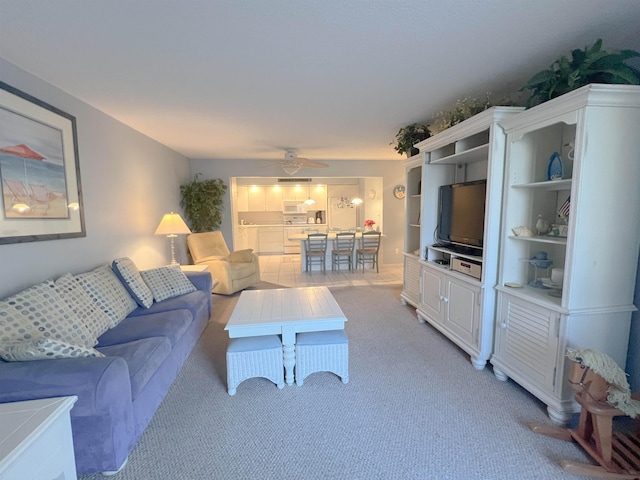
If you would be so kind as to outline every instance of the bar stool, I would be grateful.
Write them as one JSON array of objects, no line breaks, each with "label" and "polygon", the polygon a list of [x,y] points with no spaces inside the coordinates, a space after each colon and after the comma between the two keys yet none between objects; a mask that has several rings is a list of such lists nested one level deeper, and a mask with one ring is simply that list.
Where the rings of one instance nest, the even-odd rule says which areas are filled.
[{"label": "bar stool", "polygon": [[316,262],[320,264],[323,272],[326,272],[326,260],[327,234],[317,233],[310,233],[305,241],[306,271],[311,272],[313,263]]},{"label": "bar stool", "polygon": [[295,379],[297,386],[302,386],[305,378],[309,375],[316,372],[331,372],[340,377],[344,384],[349,382],[348,368],[348,339],[344,330],[305,332],[297,334],[296,342]]},{"label": "bar stool", "polygon": [[279,389],[285,388],[282,343],[278,334],[252,337],[234,338],[230,339],[226,354],[227,366],[227,382],[229,395],[235,395],[238,384],[247,379],[257,377],[263,377],[275,383]]},{"label": "bar stool", "polygon": [[355,233],[346,232],[336,233],[334,249],[332,249],[332,270],[337,269],[339,272],[341,263],[347,263],[349,271],[351,271],[353,267],[353,253],[355,241]]},{"label": "bar stool", "polygon": [[372,269],[375,265],[377,273],[379,271],[378,260],[378,256],[380,244],[381,232],[369,231],[371,232],[363,232],[360,241],[360,247],[356,251],[356,270],[358,265],[362,264],[364,274],[365,268],[365,262],[372,262]]}]

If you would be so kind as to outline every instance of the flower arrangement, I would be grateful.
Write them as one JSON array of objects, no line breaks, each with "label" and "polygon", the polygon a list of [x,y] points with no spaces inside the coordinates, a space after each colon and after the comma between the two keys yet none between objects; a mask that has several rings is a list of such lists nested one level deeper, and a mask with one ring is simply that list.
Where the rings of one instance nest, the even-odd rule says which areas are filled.
[{"label": "flower arrangement", "polygon": [[364,226],[367,227],[373,227],[375,225],[375,221],[371,220],[372,219],[368,219],[364,221]]}]

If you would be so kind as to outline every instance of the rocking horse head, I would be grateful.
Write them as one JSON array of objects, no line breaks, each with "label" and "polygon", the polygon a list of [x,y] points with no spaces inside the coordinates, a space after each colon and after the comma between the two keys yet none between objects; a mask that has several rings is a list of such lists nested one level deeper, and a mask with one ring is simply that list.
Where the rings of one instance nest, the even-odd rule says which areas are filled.
[{"label": "rocking horse head", "polygon": [[586,365],[581,357],[574,358],[569,372],[568,381],[571,387],[575,390],[577,394],[587,394],[597,401],[607,402],[606,401],[610,384],[602,376],[597,374],[587,365]]},{"label": "rocking horse head", "polygon": [[568,380],[578,396],[587,394],[596,401],[605,402],[612,406],[617,408],[633,418],[640,414],[640,402],[631,398],[630,386],[627,381],[626,374],[608,355],[594,350],[582,349],[567,349],[566,356],[574,362],[571,367]]}]

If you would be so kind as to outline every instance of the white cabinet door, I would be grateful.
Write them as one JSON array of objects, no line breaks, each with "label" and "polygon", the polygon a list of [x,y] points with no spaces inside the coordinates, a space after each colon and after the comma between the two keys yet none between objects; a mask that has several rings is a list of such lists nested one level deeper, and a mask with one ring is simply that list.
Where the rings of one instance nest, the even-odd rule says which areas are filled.
[{"label": "white cabinet door", "polygon": [[311,207],[315,210],[327,210],[327,190],[326,186],[322,185],[316,186],[311,186],[310,198],[317,202]]},{"label": "white cabinet door", "polygon": [[403,301],[417,307],[420,298],[421,272],[421,265],[417,256],[404,255],[404,278],[402,296]]},{"label": "white cabinet door", "polygon": [[246,230],[247,244],[246,248],[251,248],[254,252],[259,253],[258,236],[258,227],[247,227]]},{"label": "white cabinet door", "polygon": [[248,188],[248,211],[265,211],[266,200],[265,195],[265,187],[261,186],[252,186]]},{"label": "white cabinet door", "polygon": [[274,211],[281,212],[283,211],[282,204],[283,199],[283,195],[281,187],[277,186],[266,186],[265,189],[265,211]]},{"label": "white cabinet door", "polygon": [[478,316],[479,310],[480,288],[467,282],[463,282],[448,275],[446,277],[446,305],[443,325],[471,347],[478,348],[477,333],[479,325],[479,320]]},{"label": "white cabinet door", "polygon": [[283,235],[283,227],[258,227],[258,237],[259,253],[278,253],[282,254],[284,250]]},{"label": "white cabinet door", "polygon": [[496,362],[500,364],[499,370],[509,376],[527,379],[548,391],[553,392],[555,380],[560,315],[558,313],[530,302],[500,292],[496,331],[496,342],[494,355]]},{"label": "white cabinet door", "polygon": [[248,198],[248,186],[237,186],[236,210],[239,212],[245,212],[249,211]]},{"label": "white cabinet door", "polygon": [[307,187],[297,186],[282,186],[282,197],[284,201],[303,201],[307,199]]},{"label": "white cabinet door", "polygon": [[444,295],[444,289],[445,275],[441,272],[433,268],[423,267],[421,274],[421,293],[419,309],[428,315],[433,322],[442,323],[444,312],[444,307],[447,299]]}]

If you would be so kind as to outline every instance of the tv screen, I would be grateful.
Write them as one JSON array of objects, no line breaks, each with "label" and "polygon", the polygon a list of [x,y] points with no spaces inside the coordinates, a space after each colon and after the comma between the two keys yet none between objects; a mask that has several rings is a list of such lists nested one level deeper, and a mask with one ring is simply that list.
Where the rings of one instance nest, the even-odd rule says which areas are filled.
[{"label": "tv screen", "polygon": [[437,233],[437,241],[446,243],[455,244],[477,248],[482,248],[483,244],[485,200],[486,194],[486,180],[475,181],[441,186],[439,192],[439,209]]}]

